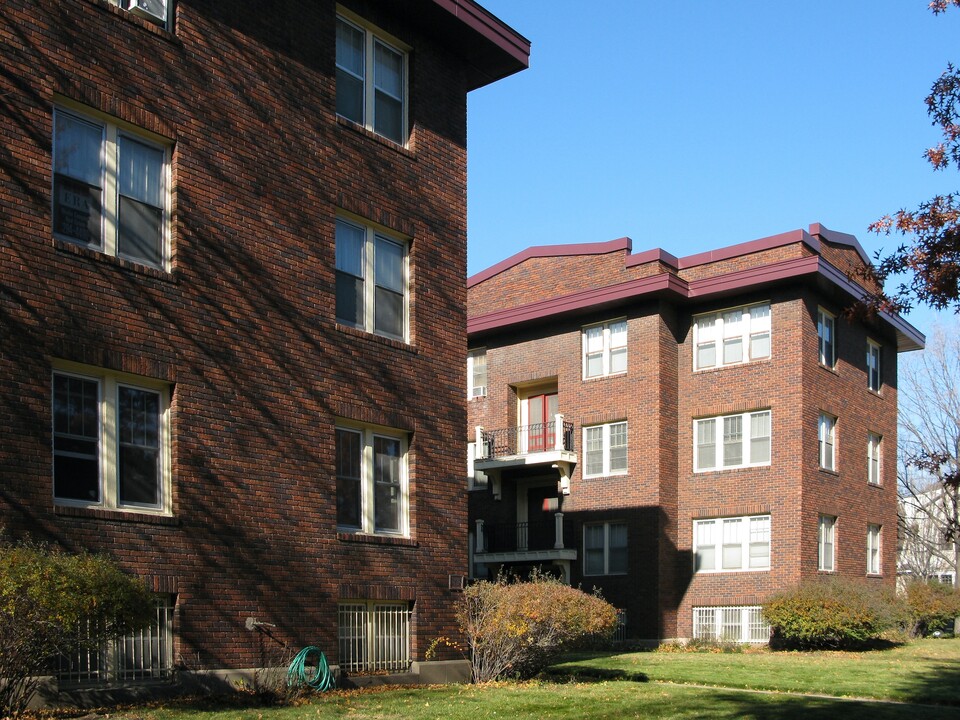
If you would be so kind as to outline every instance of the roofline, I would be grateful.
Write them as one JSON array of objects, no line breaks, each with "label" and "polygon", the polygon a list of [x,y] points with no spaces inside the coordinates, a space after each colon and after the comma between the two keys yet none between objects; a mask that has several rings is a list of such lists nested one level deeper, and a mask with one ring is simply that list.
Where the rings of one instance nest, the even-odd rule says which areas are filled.
[{"label": "roofline", "polygon": [[524,68],[528,67],[531,45],[530,41],[473,0],[432,0],[434,4],[450,13],[514,59]]},{"label": "roofline", "polygon": [[532,246],[468,278],[467,283],[468,288],[480,283],[527,260],[535,258],[607,254],[613,252],[625,250],[629,253],[632,247],[632,240],[626,236],[618,239],[604,242],[558,245]]}]

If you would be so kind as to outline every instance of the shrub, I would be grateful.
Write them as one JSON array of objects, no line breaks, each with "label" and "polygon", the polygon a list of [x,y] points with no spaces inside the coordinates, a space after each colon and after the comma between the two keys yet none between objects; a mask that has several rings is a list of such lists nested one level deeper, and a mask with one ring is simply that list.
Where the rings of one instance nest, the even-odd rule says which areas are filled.
[{"label": "shrub", "polygon": [[905,598],[909,609],[912,622],[912,634],[916,636],[925,636],[937,631],[952,630],[955,618],[960,615],[960,590],[952,586],[934,581],[915,580],[906,585]]},{"label": "shrub", "polygon": [[905,622],[907,615],[906,609],[892,590],[842,578],[831,578],[809,581],[774,595],[763,605],[763,615],[774,629],[774,642],[779,641],[789,647],[804,648],[849,648],[862,646]]},{"label": "shrub", "polygon": [[457,610],[457,617],[471,654],[473,682],[486,682],[511,676],[531,677],[541,670],[559,650],[583,646],[593,642],[609,642],[617,625],[616,609],[598,596],[589,594],[542,575],[534,575],[529,582],[509,583],[506,578],[475,583],[467,588]]},{"label": "shrub", "polygon": [[61,654],[70,654],[82,649],[95,649],[109,639],[145,626],[150,621],[151,597],[144,585],[124,573],[109,559],[85,553],[70,554],[36,543],[0,544],[0,678],[6,679],[0,687],[0,716],[16,716],[22,713],[37,687],[39,677],[49,670],[51,661]]}]

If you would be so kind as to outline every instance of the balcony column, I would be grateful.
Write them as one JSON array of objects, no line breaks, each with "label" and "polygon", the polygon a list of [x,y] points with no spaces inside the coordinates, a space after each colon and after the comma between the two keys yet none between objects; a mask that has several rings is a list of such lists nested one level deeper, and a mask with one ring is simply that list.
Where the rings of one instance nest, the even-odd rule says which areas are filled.
[{"label": "balcony column", "polygon": [[557,414],[554,416],[555,438],[555,444],[554,449],[558,451],[564,451],[564,432],[563,421],[564,417],[563,414]]},{"label": "balcony column", "polygon": [[484,519],[476,519],[476,536],[475,553],[481,553],[485,552]]},{"label": "balcony column", "polygon": [[483,439],[484,431],[483,426],[475,426],[475,459],[487,459],[487,449]]},{"label": "balcony column", "polygon": [[555,542],[554,549],[564,549],[563,534],[563,513],[558,511],[555,515]]}]

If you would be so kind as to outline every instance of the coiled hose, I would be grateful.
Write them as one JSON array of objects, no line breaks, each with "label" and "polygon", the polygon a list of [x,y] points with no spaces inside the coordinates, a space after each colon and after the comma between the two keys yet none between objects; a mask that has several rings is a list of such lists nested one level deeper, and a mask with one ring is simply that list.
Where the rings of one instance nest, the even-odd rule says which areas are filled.
[{"label": "coiled hose", "polygon": [[[287,683],[289,687],[306,685],[318,692],[323,692],[336,687],[336,682],[333,674],[330,670],[326,657],[320,649],[314,646],[307,646],[296,655],[289,667],[287,677]],[[317,657],[316,673],[312,677],[308,677],[306,663],[311,654]]]}]

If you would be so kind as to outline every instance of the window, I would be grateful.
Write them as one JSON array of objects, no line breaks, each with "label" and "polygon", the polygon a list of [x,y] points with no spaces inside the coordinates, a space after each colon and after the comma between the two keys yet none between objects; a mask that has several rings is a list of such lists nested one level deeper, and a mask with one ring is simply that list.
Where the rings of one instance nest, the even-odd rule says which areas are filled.
[{"label": "window", "polygon": [[623,574],[627,573],[627,524],[622,522],[590,524],[584,526],[584,575],[600,575]]},{"label": "window", "polygon": [[77,365],[76,372],[54,371],[52,394],[54,498],[58,504],[100,507],[145,512],[170,512],[170,467],[168,425],[169,387],[162,383],[128,375],[109,374]]},{"label": "window", "polygon": [[391,238],[372,228],[339,218],[336,224],[336,317],[339,322],[390,338],[405,340],[407,323],[407,248],[404,242]]},{"label": "window", "polygon": [[487,396],[487,358],[485,349],[477,349],[469,352],[467,360],[468,394],[468,398],[475,398]]},{"label": "window", "polygon": [[768,570],[770,566],[770,515],[738,517],[698,520],[694,521],[694,548],[696,572],[711,572],[741,570]]},{"label": "window", "polygon": [[738,364],[769,357],[771,350],[771,334],[770,303],[764,303],[696,316],[694,320],[694,370]]},{"label": "window", "polygon": [[171,0],[108,0],[113,4],[118,6],[138,16],[156,23],[164,27],[168,27],[169,19],[169,9],[173,4]]},{"label": "window", "polygon": [[[155,600],[155,613],[149,625],[141,630],[118,638],[96,649],[82,650],[68,656],[62,655],[58,661],[57,676],[59,683],[92,684],[106,683],[114,681],[125,682],[169,678],[173,671],[173,617],[175,602],[174,596],[158,596]],[[89,626],[81,630],[90,631]]]},{"label": "window", "polygon": [[876,433],[868,432],[867,460],[868,466],[868,482],[877,485],[881,485],[881,457],[882,437]]},{"label": "window", "polygon": [[339,667],[348,672],[372,672],[376,671],[405,672],[410,666],[410,630],[411,610],[408,604],[361,601],[351,601],[338,604],[338,615]]},{"label": "window", "polygon": [[769,641],[771,628],[763,618],[760,606],[745,606],[743,607],[693,607],[693,638],[698,639],[723,642],[764,643]]},{"label": "window", "polygon": [[818,430],[819,464],[822,469],[836,471],[835,443],[836,427],[837,418],[822,412],[819,417]]},{"label": "window", "polygon": [[820,515],[818,523],[818,570],[832,572],[834,568],[835,540],[835,533],[836,517],[824,515]]},{"label": "window", "polygon": [[821,365],[834,369],[836,359],[835,316],[828,312],[822,308],[818,308],[818,316],[817,325],[818,339],[819,361]]},{"label": "window", "polygon": [[869,524],[867,532],[867,574],[881,574],[881,525]]},{"label": "window", "polygon": [[336,110],[338,115],[357,123],[398,144],[404,144],[406,140],[406,55],[396,41],[388,42],[356,22],[338,16],[336,42]]},{"label": "window", "polygon": [[625,373],[627,369],[627,320],[619,320],[584,328],[582,333],[583,373],[584,378],[590,378]]},{"label": "window", "polygon": [[769,465],[771,457],[771,414],[769,410],[695,420],[695,471],[717,470],[738,467]]},{"label": "window", "polygon": [[406,474],[406,440],[398,431],[384,428],[338,426],[335,431],[337,492],[337,524],[340,529],[364,533],[407,535],[408,530],[408,482]]},{"label": "window", "polygon": [[881,346],[873,341],[868,339],[867,344],[867,366],[868,388],[879,393],[881,386],[881,372],[880,368],[881,350]]},{"label": "window", "polygon": [[471,441],[468,445],[468,452],[467,457],[468,465],[467,469],[468,483],[468,490],[479,490],[487,488],[489,483],[489,478],[485,472],[475,469],[476,451],[476,443]]},{"label": "window", "polygon": [[57,108],[54,115],[53,232],[60,238],[110,254],[162,269],[167,266],[167,247],[169,148],[113,123]]},{"label": "window", "polygon": [[584,472],[584,477],[593,477],[627,472],[627,422],[618,422],[584,428],[585,467]]}]

